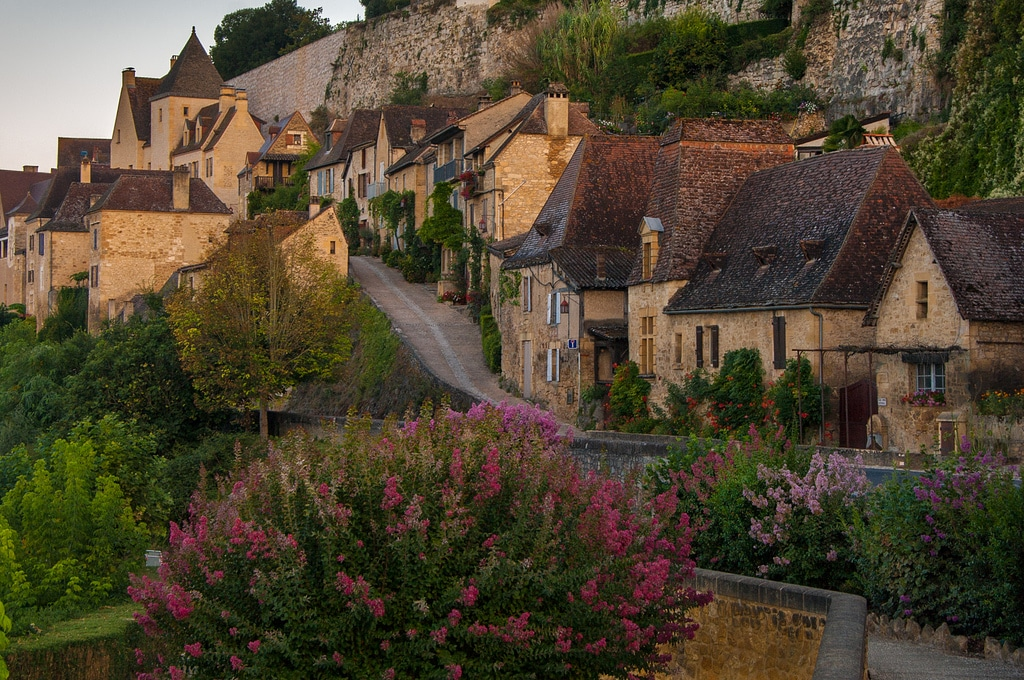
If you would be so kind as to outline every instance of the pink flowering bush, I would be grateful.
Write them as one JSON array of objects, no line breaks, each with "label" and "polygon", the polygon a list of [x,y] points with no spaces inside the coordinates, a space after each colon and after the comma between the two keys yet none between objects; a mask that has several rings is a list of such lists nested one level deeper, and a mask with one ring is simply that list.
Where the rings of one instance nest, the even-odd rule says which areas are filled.
[{"label": "pink flowering bush", "polygon": [[966,454],[916,478],[907,476],[895,478],[873,492],[860,531],[861,570],[865,583],[865,593],[874,607],[890,616],[911,617],[937,627],[945,621],[954,632],[1007,639],[1018,645],[1024,644],[1024,516],[1024,492],[1014,482],[1014,467],[1006,466],[1000,456],[972,452],[966,440],[962,443]]},{"label": "pink flowering bush", "polygon": [[143,659],[147,673],[182,672],[189,677],[350,677],[355,678],[626,677],[660,668],[659,645],[692,636],[696,627],[684,613],[710,598],[690,590],[692,528],[673,488],[654,496],[637,496],[635,486],[596,475],[582,476],[566,454],[556,421],[534,409],[477,405],[467,413],[439,412],[371,436],[368,422],[351,422],[336,444],[294,437],[281,441],[268,456],[223,481],[215,500],[195,496],[188,523],[173,527],[158,579],[134,578],[130,593],[144,608],[138,623],[165,646],[160,657]]}]

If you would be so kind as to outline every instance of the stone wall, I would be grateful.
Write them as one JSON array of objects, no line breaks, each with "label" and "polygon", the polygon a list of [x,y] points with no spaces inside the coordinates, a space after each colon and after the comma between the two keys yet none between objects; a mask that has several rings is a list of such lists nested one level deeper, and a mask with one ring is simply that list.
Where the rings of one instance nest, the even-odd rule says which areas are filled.
[{"label": "stone wall", "polygon": [[[808,37],[804,51],[807,61],[807,72],[801,83],[814,87],[822,98],[829,101],[828,121],[849,114],[864,116],[889,111],[923,117],[940,112],[943,104],[942,90],[933,77],[930,62],[939,47],[943,0],[895,0],[887,2],[855,2],[851,0],[838,0],[831,15],[817,19]],[[784,56],[754,63],[733,78],[733,82],[747,81],[758,88],[775,88],[790,85],[794,81],[785,73]],[[891,41],[892,54],[882,59],[887,40]]]}]

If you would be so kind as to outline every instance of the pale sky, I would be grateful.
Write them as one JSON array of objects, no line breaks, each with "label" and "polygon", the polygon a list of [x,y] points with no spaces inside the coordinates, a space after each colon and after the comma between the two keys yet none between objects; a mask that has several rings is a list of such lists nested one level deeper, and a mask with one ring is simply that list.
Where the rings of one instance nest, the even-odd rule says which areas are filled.
[{"label": "pale sky", "polygon": [[[193,25],[207,52],[212,47],[214,30],[224,15],[242,8],[263,6],[268,0],[180,0],[173,2],[110,0],[4,0],[2,31],[0,35],[0,169],[19,170],[25,165],[37,165],[42,172],[56,166],[57,137],[110,138],[120,90],[122,69],[133,66],[140,77],[163,77],[169,69],[171,55],[176,55],[188,41]],[[323,7],[322,14],[334,24],[355,19],[365,13],[357,0],[299,0],[300,7]]]}]

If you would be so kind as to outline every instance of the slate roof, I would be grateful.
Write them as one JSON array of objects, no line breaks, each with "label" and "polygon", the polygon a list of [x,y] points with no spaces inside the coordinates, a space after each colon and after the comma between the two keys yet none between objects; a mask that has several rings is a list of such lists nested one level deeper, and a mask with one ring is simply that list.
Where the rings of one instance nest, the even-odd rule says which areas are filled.
[{"label": "slate roof", "polygon": [[881,287],[865,322],[872,325],[877,319],[880,304],[885,291],[890,285],[898,263],[907,264],[903,259],[910,236],[916,227],[921,230],[949,287],[960,315],[967,320],[1014,322],[1024,322],[1024,246],[1024,212],[1008,212],[928,209],[920,208],[912,211],[907,220],[891,265],[887,269]]},{"label": "slate roof", "polygon": [[866,309],[874,297],[908,211],[915,206],[933,207],[932,200],[892,146],[830,153],[751,174],[712,233],[688,283],[671,298],[664,312],[679,313],[708,309],[720,310],[801,305],[835,305]]},{"label": "slate roof", "polygon": [[135,77],[135,87],[128,87],[128,96],[137,138],[141,141],[148,143],[151,139],[151,112],[150,99],[155,96],[163,80],[159,78]]},{"label": "slate roof", "polygon": [[[490,162],[504,150],[518,134],[528,134],[547,135],[545,112],[547,93],[540,93],[533,96],[519,112],[511,120],[492,135],[463,153],[467,156],[477,152],[490,144],[506,130],[512,129],[512,133],[496,148],[485,162]],[[568,121],[568,136],[582,136],[586,134],[600,134],[602,130],[586,116],[587,105],[576,102],[569,102]]]},{"label": "slate roof", "polygon": [[[182,145],[180,140],[172,155],[183,153],[198,149],[203,147],[205,142],[213,132],[213,126],[217,121],[219,114],[219,102],[205,106],[200,110],[193,119],[186,121],[186,125],[190,134],[190,143],[186,145]],[[202,138],[196,138],[195,133],[197,123],[201,123],[201,129],[203,134]]]},{"label": "slate roof", "polygon": [[306,165],[307,170],[343,163],[352,149],[373,142],[377,139],[381,115],[380,109],[355,109],[349,116],[346,127],[341,139],[329,149],[325,145]]},{"label": "slate roof", "polygon": [[171,96],[213,99],[218,99],[223,80],[197,36],[194,27],[192,33],[170,70],[164,77],[152,98],[156,99]]},{"label": "slate roof", "polygon": [[445,127],[452,118],[457,119],[466,115],[468,111],[464,109],[454,109],[434,107],[393,105],[383,107],[382,114],[389,144],[393,148],[409,150],[418,144],[411,139],[411,123],[413,119],[422,119],[426,124],[426,137]]},{"label": "slate roof", "polygon": [[24,215],[30,215],[38,210],[39,204],[46,192],[50,183],[50,179],[47,179],[32,185],[32,186],[19,203],[6,212],[4,216],[6,225],[6,219],[13,215],[19,214]]},{"label": "slate roof", "polygon": [[962,212],[975,213],[1011,213],[1024,214],[1024,197],[1012,197],[974,201],[964,204],[956,209]]},{"label": "slate roof", "polygon": [[83,151],[91,159],[93,163],[110,164],[110,139],[90,138],[72,138],[58,137],[58,145],[57,168],[73,166],[77,168],[80,165]]},{"label": "slate roof", "polygon": [[[151,212],[173,212],[173,171],[152,171],[144,175],[136,174],[124,174],[117,179],[106,193],[88,212],[107,210]],[[210,214],[231,214],[230,210],[201,179],[190,178],[188,212]]]},{"label": "slate roof", "polygon": [[525,232],[507,238],[502,240],[493,242],[488,244],[488,250],[497,257],[506,258],[513,256],[523,244],[528,236],[530,232]]},{"label": "slate roof", "polygon": [[44,181],[50,177],[50,173],[30,172],[15,170],[0,170],[0,207],[5,212],[9,212],[24,200],[34,184]]},{"label": "slate roof", "polygon": [[[551,262],[566,275],[573,285],[583,288],[624,288],[640,243],[636,226],[642,217],[652,177],[659,140],[654,137],[587,135],[581,142],[517,252],[501,265],[504,270]],[[605,272],[603,278],[598,276],[598,258],[603,258]]]},{"label": "slate roof", "polygon": [[[38,208],[29,216],[28,220],[43,219],[52,219],[63,201],[71,185],[80,182],[80,166],[72,167],[67,166],[58,169],[47,186],[45,191],[38,200]],[[123,174],[152,175],[161,172],[135,169],[111,168],[105,165],[91,164],[91,181],[97,183],[112,183]]]},{"label": "slate roof", "polygon": [[71,184],[64,198],[52,219],[36,231],[75,232],[88,232],[88,228],[84,225],[83,218],[91,206],[93,197],[101,198],[113,184],[109,183],[89,183],[85,184],[76,182]]},{"label": "slate roof", "polygon": [[[655,283],[686,280],[692,276],[708,237],[746,178],[756,171],[792,162],[793,158],[792,141],[776,121],[711,119],[680,119],[662,137],[651,191],[644,215],[660,219],[664,228],[660,237],[658,258],[650,281]],[[638,252],[628,284],[638,285],[642,280],[642,262]],[[635,228],[641,226],[638,219]]]}]

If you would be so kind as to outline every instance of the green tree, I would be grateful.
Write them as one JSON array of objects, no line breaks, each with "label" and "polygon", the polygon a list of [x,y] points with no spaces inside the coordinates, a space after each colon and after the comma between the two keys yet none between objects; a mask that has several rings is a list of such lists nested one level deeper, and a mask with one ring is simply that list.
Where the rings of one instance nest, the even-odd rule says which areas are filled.
[{"label": "green tree", "polygon": [[652,79],[656,85],[684,89],[688,83],[704,78],[717,80],[724,71],[725,66],[729,63],[725,24],[718,18],[704,11],[692,9],[670,20],[670,29],[656,49],[652,72]]},{"label": "green tree", "polygon": [[75,282],[75,286],[63,286],[58,292],[56,308],[53,314],[46,318],[43,327],[40,331],[40,340],[60,342],[70,337],[77,331],[85,331],[87,326],[88,300],[88,289],[83,285],[88,276],[87,272],[82,272],[71,277]]},{"label": "green tree", "polygon": [[299,6],[295,0],[272,0],[262,7],[241,9],[226,15],[214,31],[214,44],[209,53],[222,78],[228,80],[332,33],[332,28],[329,19],[321,16],[322,8],[306,9]]},{"label": "green tree", "polygon": [[360,212],[357,201],[354,197],[350,196],[339,202],[336,209],[338,219],[348,243],[349,254],[353,255],[358,253],[360,246],[361,239],[359,229],[359,222]]},{"label": "green tree", "polygon": [[561,14],[552,30],[541,35],[538,40],[538,48],[547,80],[563,82],[574,91],[583,95],[591,93],[597,87],[613,56],[620,24],[624,19],[624,12],[606,0],[579,5]]},{"label": "green tree", "polygon": [[270,402],[302,379],[326,378],[348,358],[351,348],[347,329],[349,304],[354,294],[331,264],[318,256],[311,242],[301,240],[286,248],[275,241],[272,229],[263,229],[214,257],[202,287],[193,295],[184,289],[169,302],[170,324],[177,341],[183,365],[206,407],[259,408],[262,437],[268,436],[268,411]]},{"label": "green tree", "polygon": [[[2,601],[0,604],[0,654],[8,647],[9,643],[5,634],[10,632],[12,623],[10,618],[6,616]],[[7,680],[9,677],[9,672],[2,655],[0,655],[0,680]]]},{"label": "green tree", "polygon": [[290,177],[288,183],[277,186],[272,192],[252,191],[247,198],[248,213],[250,217],[280,210],[304,212],[308,210],[310,197],[309,186],[309,174],[305,167],[309,161],[319,150],[319,145],[314,142],[301,154]]},{"label": "green tree", "polygon": [[844,149],[850,149],[857,148],[863,142],[865,131],[856,116],[849,114],[835,121],[829,128],[829,134],[823,145],[823,152],[829,152]]},{"label": "green tree", "polygon": [[451,196],[455,185],[451,182],[443,182],[436,184],[430,198],[433,213],[425,219],[419,233],[420,238],[425,242],[437,243],[452,250],[457,250],[461,248],[466,238],[466,233],[462,226],[462,212],[451,205]]},{"label": "green tree", "polygon": [[371,19],[388,13],[392,11],[406,7],[410,5],[410,0],[360,0],[366,11],[366,19]]}]

